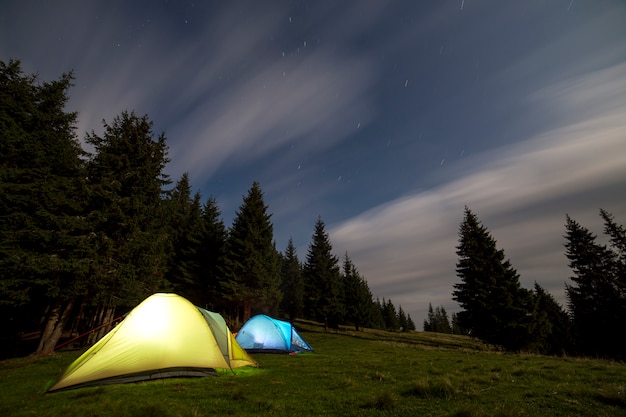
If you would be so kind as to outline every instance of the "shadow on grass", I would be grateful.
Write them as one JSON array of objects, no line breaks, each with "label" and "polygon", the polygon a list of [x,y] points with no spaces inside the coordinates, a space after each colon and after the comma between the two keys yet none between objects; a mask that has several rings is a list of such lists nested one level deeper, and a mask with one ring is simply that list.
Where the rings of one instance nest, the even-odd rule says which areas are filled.
[{"label": "shadow on grass", "polygon": [[622,392],[606,393],[600,393],[591,397],[595,400],[606,405],[617,407],[624,409],[626,409],[626,393]]},{"label": "shadow on grass", "polygon": [[362,408],[366,409],[387,410],[393,410],[396,406],[396,398],[391,392],[387,392],[387,391],[380,394],[372,401],[364,405]]}]

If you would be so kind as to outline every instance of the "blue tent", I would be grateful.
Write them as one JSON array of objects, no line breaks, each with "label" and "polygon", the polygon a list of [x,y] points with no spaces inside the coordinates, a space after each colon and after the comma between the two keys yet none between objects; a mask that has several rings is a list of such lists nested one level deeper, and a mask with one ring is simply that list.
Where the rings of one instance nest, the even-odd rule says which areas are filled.
[{"label": "blue tent", "polygon": [[240,346],[249,352],[277,352],[292,353],[313,351],[313,349],[299,334],[292,324],[288,322],[275,319],[265,315],[256,315],[248,320],[236,335],[236,339]]}]

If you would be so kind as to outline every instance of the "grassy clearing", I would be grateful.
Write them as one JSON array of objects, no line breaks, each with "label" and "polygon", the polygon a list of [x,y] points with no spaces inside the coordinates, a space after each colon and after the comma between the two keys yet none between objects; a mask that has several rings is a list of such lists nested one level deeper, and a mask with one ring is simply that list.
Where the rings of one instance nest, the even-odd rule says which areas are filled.
[{"label": "grassy clearing", "polygon": [[303,335],[316,349],[315,353],[298,355],[254,355],[262,367],[221,373],[220,378],[170,379],[138,383],[87,388],[44,394],[46,385],[78,356],[79,352],[64,352],[40,359],[15,359],[0,363],[0,416],[188,416],[195,417],[217,415],[253,416],[331,415],[354,416],[404,416],[408,415],[465,417],[502,416],[626,416],[626,365],[609,361],[507,354],[488,349],[483,345],[464,337],[419,333],[409,335],[374,331],[355,332],[346,330],[326,334],[314,323],[299,323]]}]

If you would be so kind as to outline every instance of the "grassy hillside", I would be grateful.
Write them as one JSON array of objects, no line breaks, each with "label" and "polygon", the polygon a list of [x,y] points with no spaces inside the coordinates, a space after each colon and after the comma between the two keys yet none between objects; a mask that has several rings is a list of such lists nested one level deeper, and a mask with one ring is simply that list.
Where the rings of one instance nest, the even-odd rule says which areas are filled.
[{"label": "grassy hillside", "polygon": [[348,330],[326,333],[317,324],[300,322],[297,327],[315,349],[315,353],[296,355],[254,355],[261,367],[221,373],[219,377],[192,379],[168,379],[140,383],[87,388],[44,394],[45,386],[81,353],[62,352],[46,358],[9,360],[0,363],[0,416],[204,416],[221,415],[252,416],[337,415],[348,416],[573,416],[626,416],[626,364],[597,360],[507,354],[495,351],[465,337],[424,333],[403,334],[374,331],[355,332]]}]

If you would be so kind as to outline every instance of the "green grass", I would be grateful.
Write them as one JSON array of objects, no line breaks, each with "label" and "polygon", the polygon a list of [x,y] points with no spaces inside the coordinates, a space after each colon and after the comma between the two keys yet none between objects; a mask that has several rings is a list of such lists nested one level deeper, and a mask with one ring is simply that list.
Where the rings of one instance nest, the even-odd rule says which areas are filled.
[{"label": "green grass", "polygon": [[295,355],[253,355],[261,367],[224,372],[218,377],[187,379],[167,379],[147,382],[78,389],[46,394],[45,388],[80,352],[63,352],[39,359],[23,358],[0,362],[0,416],[177,416],[195,417],[219,415],[248,416],[448,416],[452,417],[515,416],[626,416],[626,364],[599,360],[508,354],[492,350],[466,337],[422,333],[404,334],[373,331],[356,332],[347,330],[325,333],[314,323],[299,323],[303,336],[315,347],[315,353]]}]

